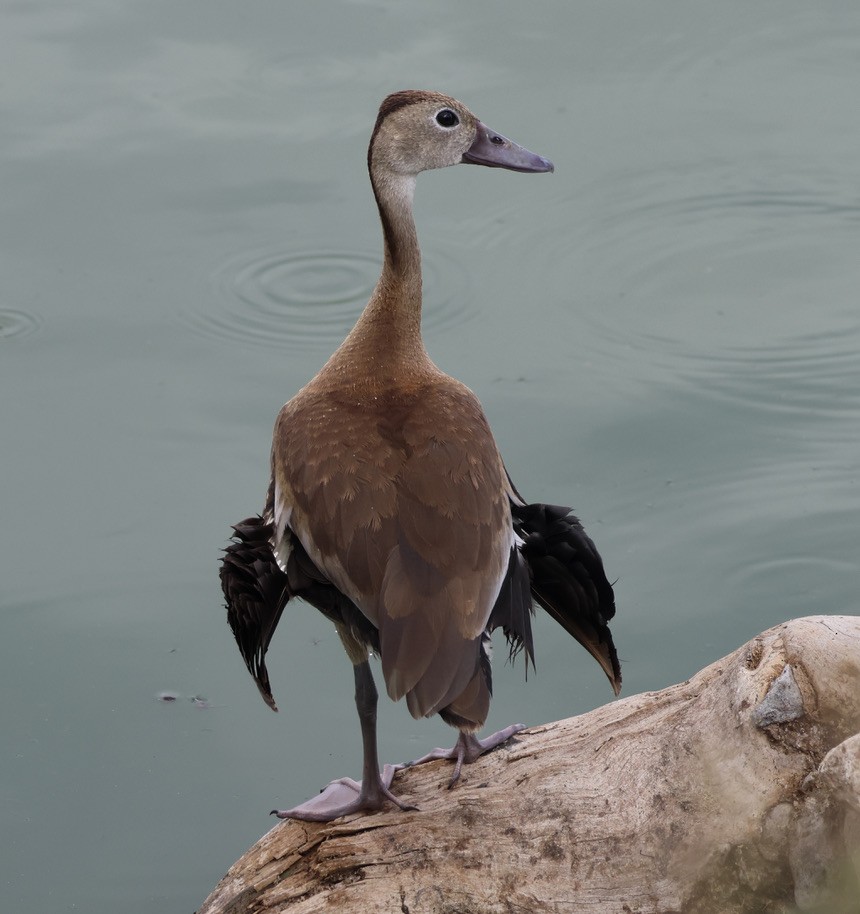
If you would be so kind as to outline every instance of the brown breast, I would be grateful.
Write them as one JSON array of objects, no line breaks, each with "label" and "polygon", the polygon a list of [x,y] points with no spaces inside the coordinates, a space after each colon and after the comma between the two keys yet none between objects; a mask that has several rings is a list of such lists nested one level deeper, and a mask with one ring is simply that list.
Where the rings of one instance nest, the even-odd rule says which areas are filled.
[{"label": "brown breast", "polygon": [[290,510],[290,525],[316,563],[379,629],[383,669],[389,693],[395,700],[418,687],[422,694],[421,713],[434,713],[436,704],[462,680],[463,687],[475,670],[477,643],[495,601],[508,561],[513,537],[503,465],[479,401],[466,386],[440,373],[406,391],[404,385],[361,395],[355,388],[310,384],[283,408],[275,427],[273,466],[279,510]]}]

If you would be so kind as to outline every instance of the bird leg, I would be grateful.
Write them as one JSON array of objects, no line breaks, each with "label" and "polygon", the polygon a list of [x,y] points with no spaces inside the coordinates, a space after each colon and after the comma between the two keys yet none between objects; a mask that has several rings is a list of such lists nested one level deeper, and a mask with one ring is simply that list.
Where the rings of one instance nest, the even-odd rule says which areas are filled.
[{"label": "bird leg", "polygon": [[404,810],[417,810],[415,806],[409,805],[398,799],[389,789],[396,769],[394,765],[386,765],[380,776],[377,750],[376,727],[378,695],[368,660],[354,666],[355,688],[355,699],[361,727],[363,747],[363,767],[361,783],[349,778],[337,779],[329,784],[315,797],[298,806],[288,810],[273,810],[272,814],[284,819],[289,818],[311,821],[327,822],[352,813],[381,810],[387,800]]},{"label": "bird leg", "polygon": [[449,784],[449,789],[455,785],[460,776],[463,763],[472,763],[483,754],[494,749],[525,728],[525,724],[514,724],[492,734],[484,739],[478,739],[473,733],[461,730],[457,741],[451,749],[436,748],[416,760],[400,765],[395,766],[395,770],[410,767],[430,761],[442,759],[452,760],[456,763]]}]

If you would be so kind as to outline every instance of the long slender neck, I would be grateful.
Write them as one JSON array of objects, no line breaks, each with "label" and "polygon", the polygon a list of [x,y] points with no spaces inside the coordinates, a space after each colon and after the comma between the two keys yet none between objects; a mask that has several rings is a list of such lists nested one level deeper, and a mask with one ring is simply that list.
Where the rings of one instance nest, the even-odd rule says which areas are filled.
[{"label": "long slender neck", "polygon": [[371,181],[377,203],[384,236],[384,259],[382,273],[360,323],[366,318],[387,327],[396,337],[420,342],[420,329],[422,298],[421,256],[413,214],[414,176],[395,175],[390,172],[376,173],[371,169]]},{"label": "long slender neck", "polygon": [[332,359],[340,367],[346,362],[354,377],[363,376],[368,384],[384,386],[393,383],[404,385],[410,377],[414,379],[432,365],[424,347],[421,335],[422,278],[420,252],[413,214],[414,176],[402,176],[387,170],[375,170],[371,164],[371,181],[377,202],[384,235],[384,260],[381,275],[368,303],[353,329]]}]

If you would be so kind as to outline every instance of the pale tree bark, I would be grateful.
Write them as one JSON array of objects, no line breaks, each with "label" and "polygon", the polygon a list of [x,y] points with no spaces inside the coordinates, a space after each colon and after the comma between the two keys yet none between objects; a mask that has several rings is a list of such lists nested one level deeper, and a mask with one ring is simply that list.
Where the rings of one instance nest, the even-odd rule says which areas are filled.
[{"label": "pale tree bark", "polygon": [[843,914],[860,913],[860,617],[816,617],[794,620],[769,630],[685,682],[657,692],[632,696],[574,718],[532,728],[464,770],[460,785],[446,790],[450,766],[439,761],[398,773],[393,786],[403,799],[420,807],[419,812],[385,812],[339,820],[328,825],[280,822],[235,863],[197,914],[309,914],[313,912],[423,914],[494,914],[554,912],[585,914],[745,914],[799,910]]}]

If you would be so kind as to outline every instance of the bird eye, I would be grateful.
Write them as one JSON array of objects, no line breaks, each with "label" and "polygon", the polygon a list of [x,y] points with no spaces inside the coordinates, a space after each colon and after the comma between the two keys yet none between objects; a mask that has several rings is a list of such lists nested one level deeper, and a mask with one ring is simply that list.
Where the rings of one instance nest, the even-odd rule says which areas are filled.
[{"label": "bird eye", "polygon": [[445,128],[451,128],[459,124],[459,118],[455,112],[448,108],[444,108],[436,114],[436,122],[441,126]]}]

